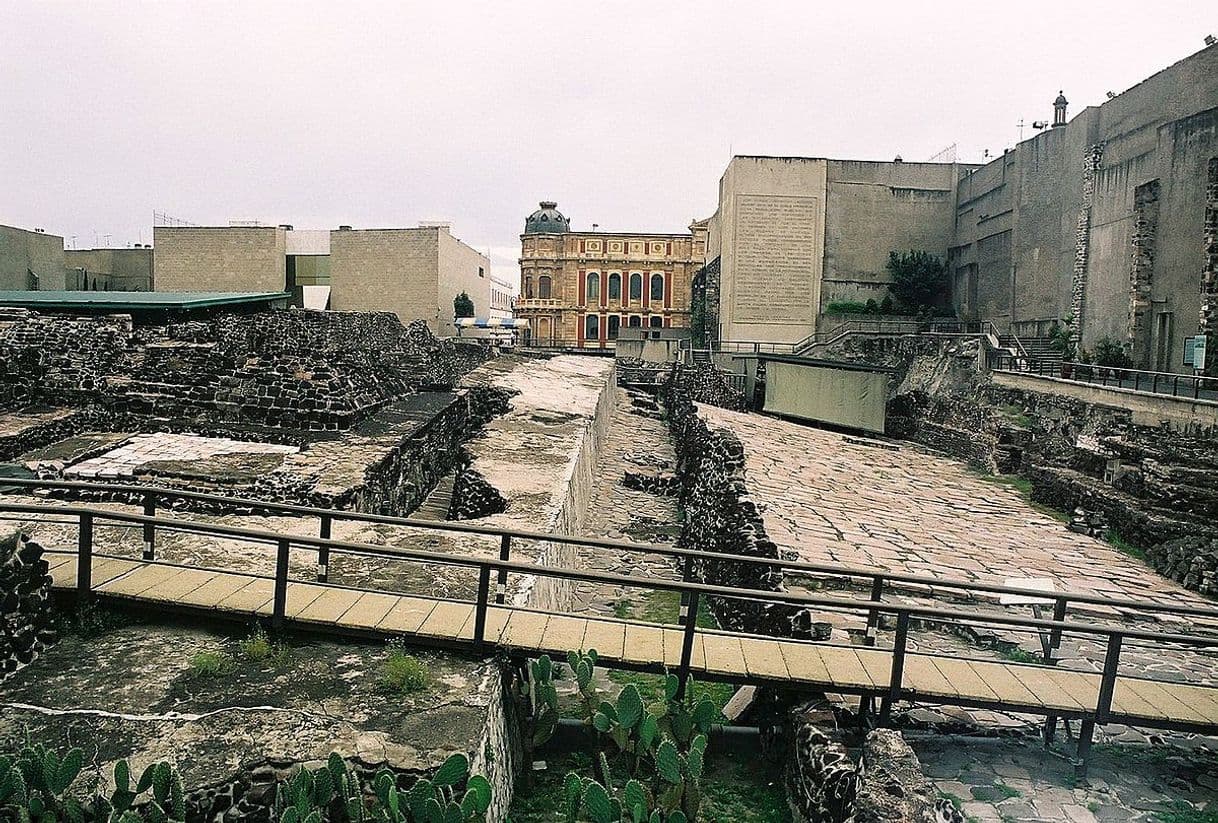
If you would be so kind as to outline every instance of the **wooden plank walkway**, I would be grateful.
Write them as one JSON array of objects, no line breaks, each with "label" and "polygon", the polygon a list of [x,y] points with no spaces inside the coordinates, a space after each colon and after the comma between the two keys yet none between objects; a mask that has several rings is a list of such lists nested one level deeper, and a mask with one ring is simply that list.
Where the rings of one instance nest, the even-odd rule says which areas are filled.
[{"label": "wooden plank walkway", "polygon": [[[889,688],[892,657],[890,650],[783,640],[701,629],[694,640],[691,668],[696,677],[754,683],[775,683],[839,693],[886,696]],[[905,656],[900,700],[997,708],[1034,714],[1086,718],[1095,715],[1101,675],[1049,667],[911,653]],[[321,631],[353,631],[373,635],[405,635],[472,649],[476,611],[472,603],[343,588],[324,584],[291,581],[287,587],[286,618],[295,625]],[[511,651],[562,656],[571,649],[597,649],[605,666],[675,668],[681,661],[682,630],[654,624],[549,613],[492,605],[487,609],[486,642]],[[184,607],[236,617],[271,617],[275,585],[271,578],[96,556],[92,562],[92,586],[97,595],[173,611]],[[1218,689],[1122,676],[1117,679],[1108,720],[1160,728],[1218,728]],[[76,589],[77,557],[74,553],[46,551],[55,588]]]}]

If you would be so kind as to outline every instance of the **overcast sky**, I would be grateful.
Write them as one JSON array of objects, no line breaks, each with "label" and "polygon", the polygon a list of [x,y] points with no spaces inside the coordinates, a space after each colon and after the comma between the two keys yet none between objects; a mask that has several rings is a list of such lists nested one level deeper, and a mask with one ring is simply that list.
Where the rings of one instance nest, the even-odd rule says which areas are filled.
[{"label": "overcast sky", "polygon": [[1218,32],[1218,17],[1210,0],[1134,2],[774,2],[340,2],[30,2],[0,2],[0,223],[43,228],[83,247],[150,242],[153,210],[201,224],[226,225],[232,218],[307,228],[413,226],[420,220],[450,220],[455,235],[492,255],[495,271],[514,280],[522,220],[541,199],[556,199],[578,229],[678,231],[715,211],[718,181],[732,153],[924,160],[956,142],[962,162],[1016,143],[1018,120],[1051,119],[1051,101],[1064,88],[1072,115],[1202,48],[1204,35]]}]

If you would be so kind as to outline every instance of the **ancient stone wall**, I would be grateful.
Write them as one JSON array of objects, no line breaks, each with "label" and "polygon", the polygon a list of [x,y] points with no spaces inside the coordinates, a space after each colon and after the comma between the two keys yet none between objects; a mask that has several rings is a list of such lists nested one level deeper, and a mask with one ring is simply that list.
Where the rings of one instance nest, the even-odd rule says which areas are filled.
[{"label": "ancient stone wall", "polygon": [[1205,255],[1201,280],[1201,297],[1198,332],[1208,336],[1206,356],[1206,374],[1218,377],[1218,157],[1212,157],[1207,164],[1206,204],[1204,213],[1203,240]]},{"label": "ancient stone wall", "polygon": [[416,389],[448,388],[485,356],[481,348],[436,340],[421,322],[404,328],[390,313],[284,311],[222,316],[210,321],[134,330],[127,315],[92,318],[45,316],[26,311],[7,310],[0,318],[0,401],[11,408],[24,404],[80,405],[97,402],[114,410],[164,418],[186,417],[293,428],[337,430],[350,427],[396,397]]},{"label": "ancient stone wall", "polygon": [[[729,430],[711,428],[699,415],[694,401],[695,383],[680,379],[689,372],[677,368],[661,390],[660,399],[665,409],[677,457],[676,472],[681,485],[680,499],[684,517],[679,544],[690,549],[777,559],[778,547],[768,538],[762,518],[748,492],[744,474],[744,448],[738,437]],[[807,611],[780,604],[711,598],[710,607],[723,628],[781,636],[806,636],[813,630]],[[694,568],[698,579],[711,584],[767,591],[783,591],[783,573],[751,564],[724,562],[703,562]]]},{"label": "ancient stone wall", "polygon": [[1127,339],[1131,358],[1134,363],[1150,363],[1152,304],[1152,293],[1155,253],[1155,245],[1159,214],[1160,183],[1157,179],[1136,187],[1134,197],[1134,220],[1131,239],[1130,300]]},{"label": "ancient stone wall", "polygon": [[51,580],[41,545],[14,531],[0,537],[0,681],[23,665],[29,663],[48,644],[54,642],[57,636],[52,624],[50,593]]},{"label": "ancient stone wall", "polygon": [[786,785],[793,819],[806,823],[964,823],[964,815],[947,799],[941,798],[934,784],[924,773],[916,755],[898,732],[890,729],[876,729],[866,734],[858,761],[853,760],[844,746],[831,738],[810,722],[796,715],[791,742],[791,753],[787,760]]}]

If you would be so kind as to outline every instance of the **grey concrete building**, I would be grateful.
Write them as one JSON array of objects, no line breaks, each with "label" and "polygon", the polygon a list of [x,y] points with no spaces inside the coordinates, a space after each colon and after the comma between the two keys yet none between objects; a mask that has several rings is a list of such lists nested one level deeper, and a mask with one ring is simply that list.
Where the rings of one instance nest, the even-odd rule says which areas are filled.
[{"label": "grey concrete building", "polygon": [[1138,367],[1191,373],[1184,361],[1185,338],[1201,333],[1211,336],[1210,351],[1218,351],[1218,46],[1214,44],[1070,119],[1065,95],[1059,93],[1041,131],[985,165],[851,161],[798,157],[735,156],[721,178],[718,209],[709,222],[708,270],[719,270],[719,339],[795,343],[840,321],[824,313],[836,301],[883,300],[889,280],[884,265],[890,252],[921,249],[947,259],[951,278],[951,299],[960,317],[993,322],[1001,331],[1039,338],[1067,319],[1078,345],[1091,352],[1105,340],[1121,345]]},{"label": "grey concrete building", "polygon": [[119,291],[148,291],[152,290],[153,264],[153,249],[150,244],[126,248],[110,248],[66,250],[64,255],[67,271],[65,287],[70,290]]},{"label": "grey concrete building", "polygon": [[7,226],[0,226],[0,290],[61,290],[65,288],[65,258],[63,237],[47,233],[40,229],[29,230]]},{"label": "grey concrete building", "polygon": [[960,167],[953,163],[920,163],[859,161],[804,157],[736,156],[721,177],[718,209],[708,222],[708,260],[720,269],[719,339],[797,343],[826,325],[825,308],[837,301],[883,300],[890,278],[885,268],[890,252],[923,249],[945,257],[952,240],[955,193]]},{"label": "grey concrete building", "polygon": [[184,227],[154,227],[155,263],[154,286],[157,291],[178,292],[205,291],[292,293],[297,305],[343,311],[394,311],[404,323],[424,319],[435,334],[453,335],[453,299],[464,290],[472,299],[479,316],[489,316],[493,304],[489,258],[451,235],[448,224],[427,224],[416,228],[303,230],[286,225],[274,226]]},{"label": "grey concrete building", "polygon": [[492,305],[490,263],[487,256],[452,236],[446,223],[409,228],[356,230],[346,227],[330,233],[332,295],[330,307],[337,310],[394,311],[404,323],[417,319],[425,320],[433,332],[442,336],[454,336],[454,300],[462,291],[470,296],[477,316],[488,317]]},{"label": "grey concrete building", "polygon": [[1218,333],[1218,298],[1215,281],[1218,251],[1214,213],[1218,174],[1218,46],[1212,46],[1156,74],[1128,90],[1067,120],[1065,96],[1058,96],[1053,125],[983,167],[965,173],[960,182],[951,259],[956,307],[966,317],[990,320],[1023,336],[1043,335],[1052,322],[1070,318],[1076,336],[1085,350],[1106,339],[1123,344],[1137,366],[1166,371],[1192,371],[1182,363],[1183,339],[1199,332]]}]

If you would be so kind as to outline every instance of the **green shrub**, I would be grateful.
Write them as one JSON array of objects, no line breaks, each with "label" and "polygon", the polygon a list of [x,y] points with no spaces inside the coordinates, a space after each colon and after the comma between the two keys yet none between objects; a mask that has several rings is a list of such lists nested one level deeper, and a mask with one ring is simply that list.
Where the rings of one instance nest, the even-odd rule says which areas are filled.
[{"label": "green shrub", "polygon": [[1122,344],[1110,338],[1104,338],[1096,342],[1094,351],[1092,355],[1094,364],[1099,366],[1115,368],[1133,368],[1133,362],[1127,354]]},{"label": "green shrub", "polygon": [[406,651],[405,645],[400,641],[390,641],[388,655],[383,663],[380,678],[380,687],[382,691],[397,693],[409,693],[424,690],[430,684],[430,671],[425,663]]},{"label": "green shrub", "polygon": [[232,673],[235,669],[235,661],[231,655],[222,651],[205,651],[194,654],[190,661],[192,673],[197,677],[221,677]]},{"label": "green shrub", "polygon": [[892,278],[890,289],[897,301],[912,310],[931,309],[943,303],[948,293],[948,269],[943,260],[928,252],[920,250],[911,250],[907,253],[891,252],[886,267]]},{"label": "green shrub", "polygon": [[827,304],[825,308],[825,314],[832,315],[866,314],[875,313],[866,303],[859,301],[832,301]]}]

